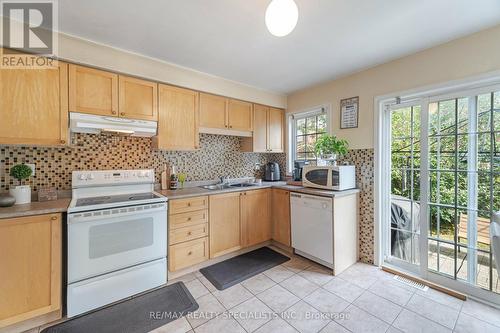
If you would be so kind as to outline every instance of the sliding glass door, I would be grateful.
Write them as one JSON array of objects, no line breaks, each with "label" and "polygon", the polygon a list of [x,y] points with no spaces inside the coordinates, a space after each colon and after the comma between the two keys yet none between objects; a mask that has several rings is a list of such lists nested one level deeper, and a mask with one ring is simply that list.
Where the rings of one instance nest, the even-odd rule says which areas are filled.
[{"label": "sliding glass door", "polygon": [[388,264],[400,267],[442,284],[474,294],[478,290],[500,293],[500,282],[493,258],[489,232],[493,212],[500,211],[500,87],[492,87],[443,96],[419,98],[408,104],[388,103],[385,109],[390,133],[388,143],[390,154],[385,167],[390,179],[390,190],[386,191],[385,207],[390,210],[385,219],[384,261]]}]

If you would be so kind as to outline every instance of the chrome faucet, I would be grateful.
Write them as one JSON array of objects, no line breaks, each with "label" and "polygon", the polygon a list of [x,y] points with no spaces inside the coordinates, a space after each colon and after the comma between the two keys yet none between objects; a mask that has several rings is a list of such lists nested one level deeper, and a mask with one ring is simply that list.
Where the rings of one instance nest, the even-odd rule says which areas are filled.
[{"label": "chrome faucet", "polygon": [[225,176],[221,176],[219,177],[221,185],[222,184],[226,184],[228,181],[229,178],[226,174]]}]

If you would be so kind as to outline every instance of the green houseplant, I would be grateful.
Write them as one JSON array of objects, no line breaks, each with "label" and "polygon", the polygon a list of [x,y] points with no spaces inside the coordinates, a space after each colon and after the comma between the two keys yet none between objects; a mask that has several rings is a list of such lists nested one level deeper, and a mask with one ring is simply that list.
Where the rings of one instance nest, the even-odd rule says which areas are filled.
[{"label": "green houseplant", "polygon": [[9,194],[15,198],[17,204],[23,204],[31,202],[31,189],[30,185],[23,185],[23,181],[29,178],[32,174],[32,169],[28,165],[24,164],[19,164],[14,166],[10,170],[10,176],[17,179],[19,181],[19,185],[9,189]]},{"label": "green houseplant", "polygon": [[335,166],[337,162],[337,158],[346,155],[348,152],[348,142],[343,139],[339,139],[334,135],[323,134],[316,141],[314,148],[316,154],[320,159],[331,161]]}]

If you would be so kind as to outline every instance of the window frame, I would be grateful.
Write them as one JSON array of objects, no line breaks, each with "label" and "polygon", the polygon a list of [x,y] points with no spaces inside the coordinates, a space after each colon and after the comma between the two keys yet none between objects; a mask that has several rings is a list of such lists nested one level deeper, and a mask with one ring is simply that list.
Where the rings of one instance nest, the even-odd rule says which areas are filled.
[{"label": "window frame", "polygon": [[296,142],[297,134],[296,121],[302,119],[313,116],[324,114],[326,115],[326,124],[325,133],[330,134],[332,133],[331,118],[331,105],[326,104],[303,110],[287,114],[287,126],[288,130],[287,143],[288,148],[287,161],[287,171],[289,175],[293,170],[294,162],[296,158],[296,148],[297,144]]}]

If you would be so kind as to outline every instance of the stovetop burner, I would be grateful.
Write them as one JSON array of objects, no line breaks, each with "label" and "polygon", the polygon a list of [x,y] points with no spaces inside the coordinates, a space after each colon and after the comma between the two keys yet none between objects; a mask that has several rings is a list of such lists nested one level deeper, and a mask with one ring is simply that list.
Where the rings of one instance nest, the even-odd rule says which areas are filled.
[{"label": "stovetop burner", "polygon": [[160,198],[160,196],[150,192],[146,193],[128,194],[110,196],[90,197],[77,199],[76,203],[76,207],[89,206],[105,204],[118,203],[124,203],[134,201],[143,200],[147,200]]}]

